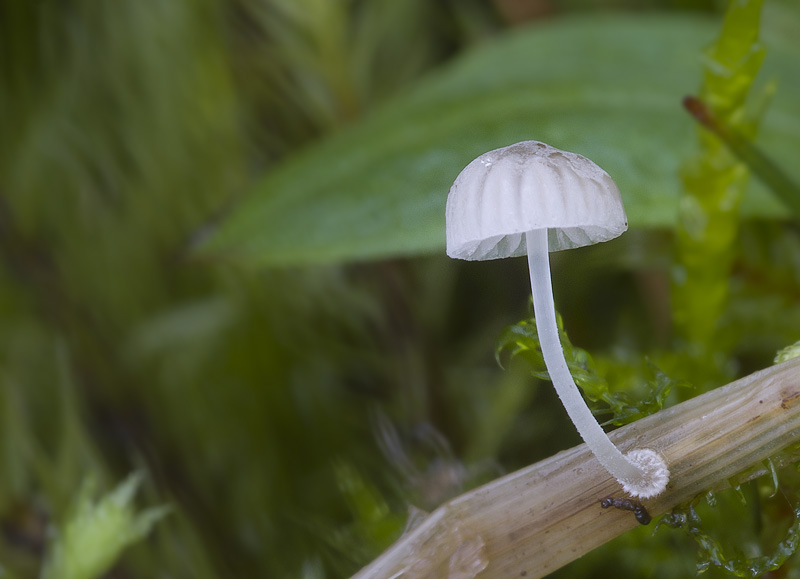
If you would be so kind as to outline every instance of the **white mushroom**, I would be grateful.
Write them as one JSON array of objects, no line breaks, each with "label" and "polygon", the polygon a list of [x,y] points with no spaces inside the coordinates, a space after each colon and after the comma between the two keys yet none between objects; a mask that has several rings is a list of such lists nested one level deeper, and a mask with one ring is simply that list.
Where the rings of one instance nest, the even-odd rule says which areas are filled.
[{"label": "white mushroom", "polygon": [[549,252],[579,247],[613,239],[627,230],[627,221],[618,188],[610,176],[593,162],[577,154],[562,151],[537,141],[527,141],[485,153],[471,162],[458,176],[449,193],[446,210],[447,253],[450,257],[471,260],[487,260],[528,254],[535,319],[543,357],[552,382],[567,412],[583,439],[605,469],[621,483],[625,491],[636,497],[651,497],[663,492],[669,479],[669,471],[661,455],[650,449],[635,449],[624,455],[613,444],[592,415],[573,380],[566,364],[558,334],[550,275]]}]

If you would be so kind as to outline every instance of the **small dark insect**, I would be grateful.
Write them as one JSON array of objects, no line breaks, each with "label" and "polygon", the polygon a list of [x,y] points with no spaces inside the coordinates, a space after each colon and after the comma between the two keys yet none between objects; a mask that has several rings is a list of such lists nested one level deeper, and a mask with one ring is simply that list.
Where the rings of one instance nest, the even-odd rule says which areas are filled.
[{"label": "small dark insect", "polygon": [[600,500],[601,507],[606,508],[613,507],[621,510],[632,511],[636,519],[640,524],[645,525],[649,524],[651,522],[652,518],[643,505],[638,501],[633,499],[615,498],[605,498]]}]

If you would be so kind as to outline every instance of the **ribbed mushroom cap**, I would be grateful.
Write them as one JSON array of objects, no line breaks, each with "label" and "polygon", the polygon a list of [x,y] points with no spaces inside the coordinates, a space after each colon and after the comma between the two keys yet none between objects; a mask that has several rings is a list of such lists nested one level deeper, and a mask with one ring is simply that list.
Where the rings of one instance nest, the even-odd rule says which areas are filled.
[{"label": "ribbed mushroom cap", "polygon": [[446,210],[447,253],[450,257],[471,260],[488,260],[526,254],[525,232],[547,227],[549,248],[553,251],[584,246],[613,239],[627,230],[627,220],[618,188],[609,175],[592,161],[578,154],[563,151],[537,141],[526,141],[485,153],[473,161],[459,174],[448,195]]}]

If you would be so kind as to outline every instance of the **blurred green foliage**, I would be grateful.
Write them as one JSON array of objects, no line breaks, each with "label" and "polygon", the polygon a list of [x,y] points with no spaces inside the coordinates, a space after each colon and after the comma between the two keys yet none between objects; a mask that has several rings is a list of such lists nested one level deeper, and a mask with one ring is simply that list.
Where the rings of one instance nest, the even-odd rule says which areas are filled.
[{"label": "blurred green foliage", "polygon": [[[738,234],[740,207],[749,172],[718,137],[704,128],[698,127],[700,150],[683,166],[682,173],[685,189],[680,201],[680,218],[676,233],[676,264],[673,270],[673,315],[679,336],[686,341],[685,347],[697,361],[698,382],[715,377],[715,369],[708,359],[724,360],[724,350],[732,344],[720,342],[717,335],[718,322],[728,296],[728,279],[736,254],[733,242]],[[765,49],[759,40],[760,18],[763,0],[734,4],[726,14],[719,39],[704,51],[703,81],[700,90],[700,97],[721,119],[751,139],[754,135],[774,87],[763,89],[754,104],[747,99],[765,55]]]},{"label": "blurred green foliage", "polygon": [[[683,12],[681,2],[654,2],[632,13],[633,3],[544,2],[529,13],[509,1],[347,0],[202,0],[178,2],[36,0],[0,3],[0,459],[0,563],[8,577],[42,577],[77,564],[72,546],[90,541],[100,562],[83,575],[154,577],[347,577],[392,541],[414,517],[468,488],[576,443],[552,393],[517,368],[505,374],[495,366],[492,349],[503,328],[525,315],[529,289],[524,262],[457,265],[437,253],[443,245],[443,206],[449,182],[468,159],[507,140],[539,138],[589,155],[620,180],[634,230],[616,242],[555,258],[557,300],[571,338],[588,351],[609,385],[656,372],[641,367],[646,353],[675,380],[694,380],[675,355],[668,280],[679,191],[678,164],[692,148],[691,120],[680,111],[680,97],[697,85],[699,47],[713,39],[722,19],[715,10]],[[718,318],[725,353],[718,365],[737,375],[769,363],[777,350],[797,341],[800,235],[778,202],[756,189],[736,216],[738,236],[729,239],[728,299]],[[800,80],[792,73],[799,11],[790,2],[770,2],[763,16],[764,70],[779,86],[759,132],[765,151],[790,170],[800,146]],[[671,577],[694,567],[694,544],[661,530],[652,538],[633,533],[562,571],[572,576],[591,576],[595,568],[636,576],[656,565]],[[124,531],[108,544],[93,518],[111,507]],[[134,511],[131,472],[142,472],[139,506]],[[155,522],[161,504],[172,512]],[[525,13],[540,20],[523,27]]]},{"label": "blurred green foliage", "polygon": [[50,547],[41,577],[45,579],[89,579],[100,576],[112,565],[124,548],[146,536],[154,524],[168,512],[168,508],[151,508],[135,515],[131,504],[136,491],[141,482],[141,477],[133,475],[96,503],[92,500],[93,488],[92,479],[88,479],[81,491],[71,512],[67,515],[66,524]]}]

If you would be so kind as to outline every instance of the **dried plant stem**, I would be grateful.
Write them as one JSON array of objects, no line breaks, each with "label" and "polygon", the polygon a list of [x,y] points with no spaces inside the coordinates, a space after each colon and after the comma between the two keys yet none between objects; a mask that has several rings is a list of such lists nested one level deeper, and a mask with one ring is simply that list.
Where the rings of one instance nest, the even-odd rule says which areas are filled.
[{"label": "dried plant stem", "polygon": [[[598,462],[584,444],[494,481],[454,499],[438,508],[413,530],[402,537],[380,557],[356,574],[354,579],[374,579],[438,577],[465,578],[476,577],[540,578],[639,524],[631,513],[614,509],[601,509],[600,498],[623,495],[619,485]],[[616,446],[624,450],[643,447],[655,449],[664,456],[673,475],[665,493],[643,503],[654,517],[706,491],[726,487],[731,478],[800,441],[800,357],[769,368],[621,428],[610,435]]]},{"label": "dried plant stem", "polygon": [[768,187],[793,211],[796,217],[800,217],[800,186],[796,183],[778,166],[748,139],[722,120],[701,100],[692,96],[686,96],[683,101],[684,107],[694,116],[696,120],[722,140],[731,151],[735,155]]}]

